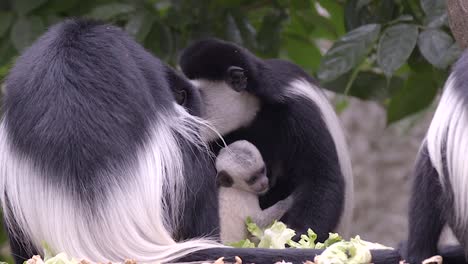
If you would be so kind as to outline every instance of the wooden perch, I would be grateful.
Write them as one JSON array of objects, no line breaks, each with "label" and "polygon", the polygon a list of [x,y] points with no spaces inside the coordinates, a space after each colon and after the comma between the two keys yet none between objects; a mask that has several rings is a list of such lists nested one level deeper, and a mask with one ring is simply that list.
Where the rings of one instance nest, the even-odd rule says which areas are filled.
[{"label": "wooden perch", "polygon": [[449,24],[452,32],[457,42],[460,46],[464,49],[468,47],[468,0],[446,0],[448,10]]}]

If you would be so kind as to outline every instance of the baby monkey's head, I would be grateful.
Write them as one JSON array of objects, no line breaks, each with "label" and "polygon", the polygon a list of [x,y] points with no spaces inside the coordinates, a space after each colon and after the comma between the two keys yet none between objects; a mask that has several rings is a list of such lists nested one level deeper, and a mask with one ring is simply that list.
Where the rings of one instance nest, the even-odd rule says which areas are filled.
[{"label": "baby monkey's head", "polygon": [[263,194],[267,192],[269,188],[269,183],[266,174],[266,168],[262,157],[258,149],[254,145],[247,141],[243,140],[239,140],[232,143],[225,148],[221,150],[216,160],[216,168],[218,172],[217,179],[218,185],[225,187],[230,187],[239,189],[258,194]]}]

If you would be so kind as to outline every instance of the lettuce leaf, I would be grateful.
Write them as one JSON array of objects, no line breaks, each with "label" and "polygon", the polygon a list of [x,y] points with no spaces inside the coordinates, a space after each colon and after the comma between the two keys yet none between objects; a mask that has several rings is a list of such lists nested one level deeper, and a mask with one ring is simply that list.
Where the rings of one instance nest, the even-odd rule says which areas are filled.
[{"label": "lettuce leaf", "polygon": [[228,245],[237,248],[254,248],[256,247],[255,243],[251,242],[249,239],[245,239],[237,242],[231,243]]}]

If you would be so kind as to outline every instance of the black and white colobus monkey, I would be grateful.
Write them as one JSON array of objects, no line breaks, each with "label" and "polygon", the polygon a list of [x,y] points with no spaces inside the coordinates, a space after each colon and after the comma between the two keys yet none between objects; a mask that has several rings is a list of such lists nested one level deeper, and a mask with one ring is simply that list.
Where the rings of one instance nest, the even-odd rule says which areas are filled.
[{"label": "black and white colobus monkey", "polygon": [[415,175],[410,203],[407,260],[411,263],[419,263],[423,260],[438,253],[437,246],[441,232],[445,224],[449,225],[458,239],[464,250],[465,255],[468,256],[468,52],[465,52],[454,66],[450,75],[446,82],[442,96],[418,155],[415,171]]},{"label": "black and white colobus monkey", "polygon": [[198,90],[193,90],[191,84],[151,55],[121,30],[113,26],[82,20],[68,20],[51,28],[19,57],[6,80],[6,93],[3,106],[4,114],[0,124],[0,197],[6,224],[9,230],[12,251],[18,264],[36,253],[40,253],[44,242],[55,252],[66,252],[74,257],[98,261],[121,261],[126,258],[133,258],[140,262],[166,262],[196,250],[218,246],[215,242],[201,239],[176,244],[174,237],[178,240],[212,235],[216,237],[219,229],[216,173],[211,156],[201,140],[198,130],[204,124],[177,104],[172,93],[183,91],[188,95],[176,96],[195,115],[199,114]]},{"label": "black and white colobus monkey", "polygon": [[293,197],[291,196],[279,202],[264,210],[260,208],[258,196],[268,191],[269,187],[267,173],[264,161],[259,151],[254,145],[247,141],[243,140],[239,140],[232,143],[220,151],[216,159],[217,181],[219,188],[220,238],[223,243],[227,243],[236,242],[246,238],[248,234],[245,223],[248,216],[259,226],[264,228],[281,218],[284,214],[292,205],[294,201]]},{"label": "black and white colobus monkey", "polygon": [[[324,240],[332,230],[348,236],[353,206],[353,181],[350,161],[344,136],[337,117],[332,107],[314,80],[297,66],[287,61],[276,59],[264,60],[256,57],[247,50],[234,44],[216,39],[208,39],[196,42],[187,48],[181,56],[180,65],[184,73],[200,90],[204,107],[202,116],[212,124],[223,136],[227,143],[243,139],[253,143],[260,151],[266,163],[272,189],[260,199],[263,208],[268,207],[294,193],[296,201],[281,220],[300,233],[305,233],[309,227],[317,233],[320,240]],[[215,139],[215,134],[208,131],[203,135],[209,139]]]}]

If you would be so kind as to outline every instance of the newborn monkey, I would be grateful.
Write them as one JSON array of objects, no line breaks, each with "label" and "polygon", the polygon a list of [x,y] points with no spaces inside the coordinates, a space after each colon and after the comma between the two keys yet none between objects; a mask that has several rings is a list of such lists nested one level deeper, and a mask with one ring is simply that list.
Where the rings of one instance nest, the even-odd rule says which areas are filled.
[{"label": "newborn monkey", "polygon": [[260,208],[258,196],[266,193],[269,189],[269,183],[266,174],[266,168],[262,156],[256,147],[248,141],[243,140],[239,140],[222,149],[216,159],[216,168],[218,172],[217,181],[220,187],[219,194],[220,236],[223,243],[235,242],[246,238],[247,232],[245,225],[245,221],[247,217],[251,217],[254,222],[261,227],[265,227],[274,221],[280,219],[284,214],[293,204],[293,200],[292,196],[278,202],[272,206],[264,210]]}]

